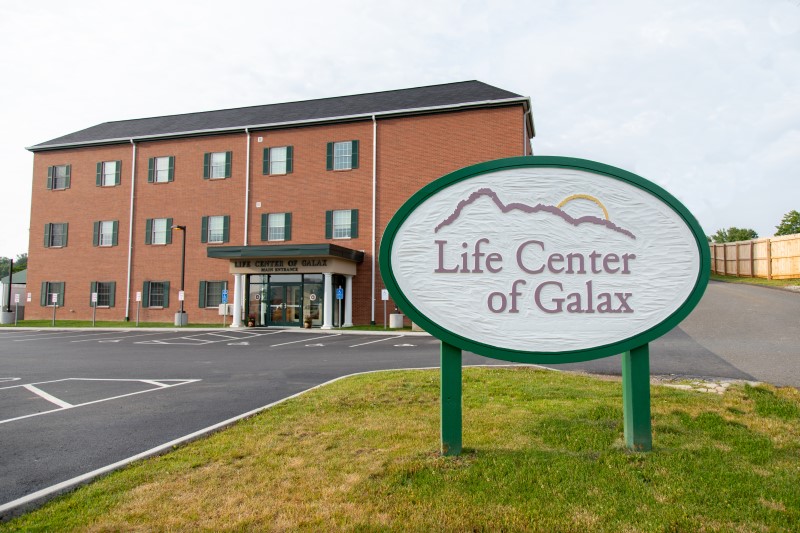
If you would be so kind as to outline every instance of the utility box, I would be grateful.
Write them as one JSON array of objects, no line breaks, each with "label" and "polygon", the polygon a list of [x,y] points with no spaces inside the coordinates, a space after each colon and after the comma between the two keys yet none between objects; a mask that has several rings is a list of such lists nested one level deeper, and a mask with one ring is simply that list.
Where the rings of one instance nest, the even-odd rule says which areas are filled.
[{"label": "utility box", "polygon": [[224,304],[219,304],[218,313],[221,316],[232,316],[232,310],[233,308],[232,304],[228,304],[222,303]]},{"label": "utility box", "polygon": [[400,313],[393,313],[389,315],[389,329],[399,329],[403,328],[404,315]]}]

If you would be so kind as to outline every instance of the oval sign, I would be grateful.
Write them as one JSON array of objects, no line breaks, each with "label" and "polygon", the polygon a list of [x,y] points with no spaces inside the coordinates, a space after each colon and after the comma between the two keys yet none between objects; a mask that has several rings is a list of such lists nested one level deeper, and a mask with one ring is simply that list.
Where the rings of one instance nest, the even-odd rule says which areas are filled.
[{"label": "oval sign", "polygon": [[395,214],[384,233],[379,255],[383,278],[398,307],[418,325],[441,340],[462,349],[493,358],[529,363],[561,363],[581,361],[618,354],[652,341],[678,325],[700,300],[709,279],[710,256],[704,232],[689,211],[664,189],[632,173],[600,163],[575,158],[533,156],[496,160],[464,168],[434,181],[413,195]]}]

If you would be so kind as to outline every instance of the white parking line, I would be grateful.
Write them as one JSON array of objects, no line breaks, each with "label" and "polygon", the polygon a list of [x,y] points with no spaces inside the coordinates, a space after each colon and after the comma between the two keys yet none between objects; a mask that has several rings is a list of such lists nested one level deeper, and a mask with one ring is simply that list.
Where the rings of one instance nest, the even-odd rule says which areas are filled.
[{"label": "white parking line", "polygon": [[44,391],[30,384],[22,385],[22,387],[36,394],[42,398],[62,408],[70,408],[74,406],[67,402],[55,397]]},{"label": "white parking line", "polygon": [[[117,332],[111,331],[106,331],[104,332],[100,332],[83,334],[79,335],[67,335],[60,338],[68,339],[73,338],[90,336],[107,335]],[[33,338],[14,339],[14,342],[22,342],[38,340],[47,340],[58,337],[43,337],[45,338],[37,337],[31,337]]]},{"label": "white parking line", "polygon": [[[164,332],[158,332],[146,333],[142,332],[137,334],[124,336],[120,337],[113,337],[113,339],[122,339],[153,335],[164,334]],[[86,342],[90,342],[97,341],[97,339],[84,339],[78,340],[69,341],[75,343]],[[128,331],[124,333],[129,333]]]},{"label": "white parking line", "polygon": [[[59,408],[21,416],[9,419],[0,420],[0,425],[11,422],[33,417],[103,402],[126,397],[164,389],[201,381],[201,379],[165,379],[161,380],[143,379],[112,379],[90,378],[67,378],[63,379],[40,382],[28,385],[19,385],[7,387],[0,387],[1,390],[23,387],[54,403],[61,402],[65,405]],[[154,388],[134,392],[72,405],[49,395],[34,386],[49,383],[61,382],[62,381],[108,381],[131,382],[142,382],[150,384],[156,383],[160,384]],[[174,382],[176,383],[165,384],[161,382]],[[51,397],[46,398],[43,394]]]},{"label": "white parking line", "polygon": [[294,341],[283,343],[272,345],[269,347],[276,347],[291,344],[323,339],[334,337],[342,335],[343,334],[330,334],[319,337],[309,339],[305,339]]},{"label": "white parking line", "polygon": [[382,342],[389,340],[401,338],[403,337],[403,335],[399,335],[399,336],[383,338],[378,340],[371,341],[363,343],[350,346],[349,347],[351,348],[366,345],[375,343]]}]

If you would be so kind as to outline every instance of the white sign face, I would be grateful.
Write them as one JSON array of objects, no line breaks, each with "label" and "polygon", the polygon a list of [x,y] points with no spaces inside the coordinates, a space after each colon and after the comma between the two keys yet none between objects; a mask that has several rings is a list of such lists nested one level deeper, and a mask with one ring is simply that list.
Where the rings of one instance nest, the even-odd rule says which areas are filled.
[{"label": "white sign face", "polygon": [[15,303],[19,303],[20,301],[20,294],[16,293],[14,296]]},{"label": "white sign face", "polygon": [[139,291],[137,291],[135,297],[135,301],[140,302],[142,301],[142,293]]},{"label": "white sign face", "polygon": [[92,293],[91,294],[91,300],[93,303],[97,303],[98,299],[98,293],[94,292]]},{"label": "white sign face", "polygon": [[51,293],[51,303],[56,304],[58,300],[58,296],[57,293]]},{"label": "white sign face", "polygon": [[381,294],[381,299],[384,301],[388,301],[389,299],[389,291],[386,289],[382,289]]},{"label": "white sign face", "polygon": [[26,301],[29,302],[33,301],[32,300],[32,293],[27,293],[27,297]]},{"label": "white sign face", "polygon": [[501,169],[453,181],[397,215],[406,217],[394,231],[390,251],[391,271],[396,287],[416,312],[455,338],[508,351],[557,354],[581,352],[616,343],[648,332],[671,317],[696,291],[703,261],[695,233],[680,213],[637,180],[659,189],[640,177],[633,182],[600,173],[574,168],[532,166]]},{"label": "white sign face", "polygon": [[185,296],[185,292],[182,290],[178,292],[178,300],[180,301],[184,301]]}]

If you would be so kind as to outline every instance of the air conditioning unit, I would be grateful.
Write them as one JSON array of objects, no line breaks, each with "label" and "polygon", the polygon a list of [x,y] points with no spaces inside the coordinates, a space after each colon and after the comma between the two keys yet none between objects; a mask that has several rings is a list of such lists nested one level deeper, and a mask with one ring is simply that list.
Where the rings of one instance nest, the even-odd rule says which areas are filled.
[{"label": "air conditioning unit", "polygon": [[221,316],[232,316],[233,306],[232,304],[219,304],[219,309],[218,314]]}]

